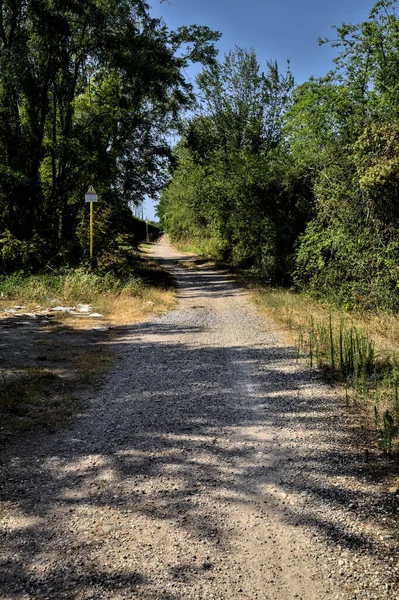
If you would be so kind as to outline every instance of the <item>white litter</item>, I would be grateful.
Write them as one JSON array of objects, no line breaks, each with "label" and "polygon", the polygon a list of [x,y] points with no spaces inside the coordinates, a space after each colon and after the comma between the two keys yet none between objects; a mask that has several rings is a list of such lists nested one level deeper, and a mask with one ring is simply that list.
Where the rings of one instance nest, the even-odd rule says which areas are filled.
[{"label": "white litter", "polygon": [[70,312],[74,309],[71,307],[67,307],[57,306],[49,309],[52,311],[61,312]]},{"label": "white litter", "polygon": [[92,313],[88,316],[95,318],[102,317],[103,315],[99,313]]},{"label": "white litter", "polygon": [[91,306],[88,304],[79,304],[76,306],[76,310],[82,313],[87,313],[91,312]]},{"label": "white litter", "polygon": [[93,330],[95,331],[104,332],[109,330],[109,328],[105,327],[94,327]]}]

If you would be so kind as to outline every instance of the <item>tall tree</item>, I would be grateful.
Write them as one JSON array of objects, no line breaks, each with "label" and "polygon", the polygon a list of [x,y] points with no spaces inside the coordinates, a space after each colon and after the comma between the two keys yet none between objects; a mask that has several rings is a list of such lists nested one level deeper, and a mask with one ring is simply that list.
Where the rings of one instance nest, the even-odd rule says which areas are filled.
[{"label": "tall tree", "polygon": [[[302,202],[294,192],[291,197],[285,192],[288,182],[282,131],[284,110],[290,105],[293,77],[288,67],[286,74],[280,73],[276,62],[268,62],[266,73],[262,72],[254,51],[237,48],[225,56],[224,61],[206,67],[197,79],[199,90],[199,105],[195,116],[187,125],[185,136],[176,154],[178,168],[169,187],[162,195],[160,213],[172,235],[183,237],[184,233],[173,215],[180,214],[180,222],[186,223],[186,234],[208,239],[208,244],[214,252],[237,263],[254,265],[268,277],[281,277],[287,269],[286,259],[292,252],[295,227],[302,228],[301,208],[294,208]],[[184,182],[188,182],[189,194],[184,195]]]},{"label": "tall tree", "polygon": [[398,129],[397,84],[399,72],[399,22],[397,12],[398,3],[391,0],[380,0],[373,8],[367,21],[357,25],[345,24],[336,28],[338,38],[331,43],[340,50],[335,67],[325,79],[304,84],[296,93],[294,107],[288,115],[287,129],[296,160],[301,160],[311,179],[315,195],[315,218],[310,221],[298,247],[297,282],[321,297],[326,296],[348,307],[360,305],[369,308],[396,308],[399,304],[396,291],[399,278],[398,261],[399,171],[396,156],[398,145]]},{"label": "tall tree", "polygon": [[81,199],[87,185],[94,178],[107,202],[138,202],[159,187],[157,180],[170,153],[165,135],[179,126],[179,113],[193,102],[192,86],[185,81],[184,69],[190,61],[213,62],[216,52],[213,43],[220,36],[206,27],[192,26],[170,32],[161,20],[151,18],[148,5],[142,0],[3,0],[0,4],[0,170],[0,230],[7,230],[18,239],[30,240],[37,236],[55,248],[60,248],[73,238],[79,219]]}]

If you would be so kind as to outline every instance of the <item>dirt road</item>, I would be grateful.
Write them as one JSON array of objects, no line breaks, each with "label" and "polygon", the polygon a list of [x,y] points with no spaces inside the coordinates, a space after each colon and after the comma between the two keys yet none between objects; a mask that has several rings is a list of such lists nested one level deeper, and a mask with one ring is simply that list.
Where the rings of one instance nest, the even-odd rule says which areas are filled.
[{"label": "dirt road", "polygon": [[153,247],[153,252],[176,277],[179,287],[179,308],[162,317],[108,335],[117,355],[113,372],[71,429],[9,444],[2,451],[3,484],[1,509],[3,525],[0,598],[7,599],[106,599],[228,600],[355,599],[399,597],[397,541],[392,517],[399,499],[382,491],[369,475],[360,451],[352,448],[340,401],[301,364],[296,364],[294,352],[282,343],[274,326],[256,313],[245,292],[238,289],[226,275],[178,255],[165,241]]}]

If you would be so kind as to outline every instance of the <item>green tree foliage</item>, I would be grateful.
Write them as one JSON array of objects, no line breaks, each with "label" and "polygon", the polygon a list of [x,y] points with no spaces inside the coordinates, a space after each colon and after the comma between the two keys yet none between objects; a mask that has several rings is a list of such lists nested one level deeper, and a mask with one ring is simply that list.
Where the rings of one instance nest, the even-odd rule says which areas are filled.
[{"label": "green tree foliage", "polygon": [[265,74],[261,71],[254,52],[237,48],[226,56],[224,62],[208,65],[198,77],[199,105],[176,151],[177,168],[162,196],[159,210],[165,225],[175,239],[191,238],[214,254],[238,264],[253,265],[263,278],[290,282],[292,277],[298,287],[322,299],[326,298],[348,308],[395,309],[399,307],[399,106],[397,100],[399,88],[399,30],[398,3],[394,0],[378,0],[368,19],[360,24],[343,24],[336,28],[336,40],[319,40],[338,49],[332,70],[324,77],[310,80],[295,88],[290,71],[281,76],[275,62],[269,62]]},{"label": "green tree foliage", "polygon": [[[29,265],[39,267],[44,261],[58,254],[78,257],[81,253],[79,230],[84,210],[82,199],[89,183],[94,182],[102,200],[98,207],[103,229],[127,231],[134,226],[127,203],[140,203],[145,195],[156,193],[165,181],[165,166],[171,155],[166,135],[179,128],[181,112],[193,103],[192,89],[182,72],[190,61],[213,62],[216,54],[213,43],[220,36],[206,27],[191,26],[170,33],[162,21],[151,18],[148,5],[142,0],[5,0],[0,3],[0,231],[4,232],[0,244],[0,266],[5,270]],[[36,266],[29,257],[36,255]]]},{"label": "green tree foliage", "polygon": [[289,278],[290,263],[292,259],[294,240],[303,228],[309,205],[310,190],[291,160],[283,142],[283,112],[290,102],[293,78],[288,66],[286,74],[281,74],[275,62],[268,62],[266,73],[262,73],[254,51],[237,48],[226,55],[222,63],[215,63],[205,68],[197,80],[200,101],[196,114],[187,124],[183,138],[176,150],[177,168],[168,187],[162,194],[159,213],[165,226],[174,239],[191,238],[202,244],[214,256],[229,260],[236,264],[253,266],[264,277],[276,279]]},{"label": "green tree foliage", "polygon": [[397,86],[399,62],[399,25],[396,2],[382,1],[376,3],[367,21],[358,25],[343,25],[337,28],[337,39],[333,44],[342,50],[336,60],[336,67],[325,79],[309,82],[296,90],[294,103],[287,115],[287,130],[295,162],[301,162],[311,178],[315,197],[315,218],[309,222],[298,246],[296,280],[299,286],[322,298],[327,297],[349,308],[360,306],[371,309],[397,309],[399,305],[398,288],[399,279],[398,196],[398,129]]}]

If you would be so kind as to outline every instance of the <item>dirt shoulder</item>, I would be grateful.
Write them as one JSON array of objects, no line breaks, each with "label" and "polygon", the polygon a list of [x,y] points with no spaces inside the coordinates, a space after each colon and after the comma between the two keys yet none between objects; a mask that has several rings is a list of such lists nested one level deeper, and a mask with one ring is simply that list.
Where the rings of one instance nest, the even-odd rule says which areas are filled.
[{"label": "dirt shoulder", "polygon": [[51,433],[68,424],[71,418],[84,404],[87,387],[99,385],[101,378],[107,371],[114,357],[106,344],[108,327],[105,322],[85,325],[81,322],[74,323],[65,319],[34,313],[25,314],[21,312],[10,317],[0,318],[0,349],[1,379],[0,384],[1,406],[0,417],[1,421],[0,438],[2,442],[18,434],[43,429]]},{"label": "dirt shoulder", "polygon": [[[117,338],[128,324],[139,322],[164,312],[175,305],[175,294],[172,280],[149,255],[148,248],[142,248],[143,257],[137,265],[137,272],[140,278],[136,291],[102,292],[97,295],[89,290],[90,301],[83,286],[81,291],[75,290],[80,300],[62,297],[62,289],[58,298],[45,297],[46,287],[38,278],[38,285],[42,285],[40,303],[30,298],[11,298],[0,297],[0,444],[16,435],[43,430],[52,432],[71,423],[73,416],[81,411],[90,395],[101,386],[104,377],[109,371],[115,357],[112,347],[112,339]],[[77,276],[75,287],[81,282]]]}]

